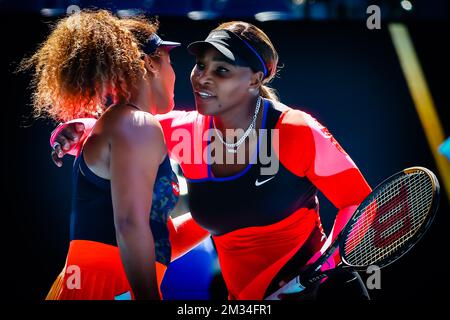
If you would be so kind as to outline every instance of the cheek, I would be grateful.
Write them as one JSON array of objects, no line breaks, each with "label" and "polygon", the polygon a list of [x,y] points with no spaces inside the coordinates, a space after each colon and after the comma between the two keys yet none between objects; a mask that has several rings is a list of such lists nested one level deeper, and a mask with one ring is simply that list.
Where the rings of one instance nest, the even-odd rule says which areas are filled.
[{"label": "cheek", "polygon": [[190,76],[191,84],[193,84],[195,80],[196,76],[196,71],[195,67],[194,67],[191,72]]},{"label": "cheek", "polygon": [[166,65],[163,71],[162,75],[163,79],[162,79],[166,90],[173,90],[175,81],[175,74],[173,69],[170,64],[168,65]]},{"label": "cheek", "polygon": [[170,67],[169,74],[169,80],[170,78],[169,84],[171,88],[174,88],[176,76],[174,71],[173,68]]},{"label": "cheek", "polygon": [[241,99],[247,93],[246,84],[240,82],[240,81],[233,80],[227,81],[222,82],[221,85],[217,86],[217,92],[220,97],[228,101],[235,101]]}]

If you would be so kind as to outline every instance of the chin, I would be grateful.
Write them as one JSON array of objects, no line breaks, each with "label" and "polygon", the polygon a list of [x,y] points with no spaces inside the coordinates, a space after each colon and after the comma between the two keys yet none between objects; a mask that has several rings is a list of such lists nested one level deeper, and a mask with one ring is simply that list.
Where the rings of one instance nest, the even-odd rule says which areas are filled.
[{"label": "chin", "polygon": [[175,104],[174,100],[171,100],[168,104],[166,112],[169,112],[173,110],[175,106]]},{"label": "chin", "polygon": [[202,101],[198,101],[196,98],[195,103],[196,107],[196,111],[200,114],[207,116],[209,116],[217,114],[217,112],[216,108],[213,108]]},{"label": "chin", "polygon": [[160,108],[158,111],[159,114],[164,114],[169,112],[173,110],[175,106],[174,100],[172,100],[167,103],[166,103],[164,108]]},{"label": "chin", "polygon": [[206,115],[210,115],[206,112],[205,108],[199,107],[197,104],[196,106],[196,110],[199,114]]}]

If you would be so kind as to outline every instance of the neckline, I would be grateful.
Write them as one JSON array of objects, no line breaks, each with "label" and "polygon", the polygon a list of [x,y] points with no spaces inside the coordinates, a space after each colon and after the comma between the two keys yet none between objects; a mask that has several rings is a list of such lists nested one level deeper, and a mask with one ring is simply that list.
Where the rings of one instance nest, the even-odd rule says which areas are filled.
[{"label": "neckline", "polygon": [[[258,135],[257,147],[255,152],[252,154],[250,163],[241,171],[237,173],[230,176],[222,177],[214,177],[212,170],[212,166],[210,163],[210,154],[209,150],[210,150],[211,130],[213,118],[211,115],[209,122],[209,127],[208,125],[209,132],[207,144],[206,149],[207,147],[207,153],[208,157],[206,165],[207,165],[207,176],[206,180],[217,181],[224,181],[233,180],[239,178],[247,173],[253,166],[256,162],[257,158],[259,154],[261,140],[260,142],[260,136]],[[263,98],[263,118],[261,124],[261,129],[266,129],[266,125],[267,115],[269,107],[269,101]]]}]

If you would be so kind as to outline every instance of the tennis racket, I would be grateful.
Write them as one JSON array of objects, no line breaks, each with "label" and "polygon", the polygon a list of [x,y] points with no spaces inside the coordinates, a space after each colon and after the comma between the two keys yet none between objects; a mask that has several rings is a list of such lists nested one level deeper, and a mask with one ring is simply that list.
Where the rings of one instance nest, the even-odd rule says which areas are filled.
[{"label": "tennis racket", "polygon": [[[335,272],[340,268],[351,268],[355,270],[364,270],[371,265],[375,265],[381,268],[393,263],[411,249],[420,239],[430,226],[436,213],[439,200],[439,183],[432,171],[422,167],[411,167],[397,173],[380,183],[358,207],[344,228],[335,240],[315,262],[305,267],[297,276],[282,287],[267,297],[266,300],[279,300],[278,294],[299,293],[312,284],[324,278],[329,274]],[[320,270],[322,266],[334,252],[338,248],[342,260],[335,269],[324,271]]]}]

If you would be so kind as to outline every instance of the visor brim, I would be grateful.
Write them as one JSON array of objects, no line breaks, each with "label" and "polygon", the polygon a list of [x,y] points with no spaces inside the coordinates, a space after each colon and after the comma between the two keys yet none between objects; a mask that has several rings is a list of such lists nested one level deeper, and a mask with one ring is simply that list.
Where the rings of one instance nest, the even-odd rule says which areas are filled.
[{"label": "visor brim", "polygon": [[173,48],[181,46],[181,43],[169,41],[163,41],[159,44],[159,48],[160,47],[164,48],[168,50],[172,50]]},{"label": "visor brim", "polygon": [[219,43],[210,41],[198,41],[191,43],[187,48],[189,53],[193,54],[194,55],[200,55],[206,50],[212,47],[216,49],[217,50],[229,60],[233,63],[236,63],[237,59],[237,56],[231,51],[223,45]]}]

